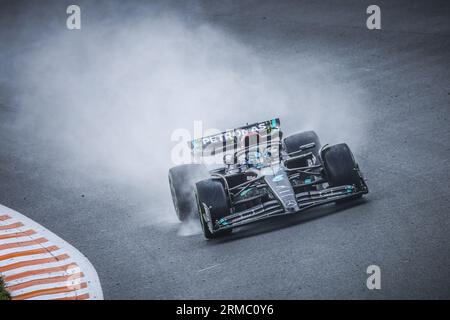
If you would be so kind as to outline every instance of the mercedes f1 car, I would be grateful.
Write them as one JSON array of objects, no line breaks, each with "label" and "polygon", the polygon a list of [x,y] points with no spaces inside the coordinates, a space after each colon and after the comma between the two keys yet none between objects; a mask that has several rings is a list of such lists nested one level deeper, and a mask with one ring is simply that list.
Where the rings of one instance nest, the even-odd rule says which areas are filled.
[{"label": "mercedes f1 car", "polygon": [[366,183],[349,147],[345,143],[321,146],[318,136],[314,131],[302,132],[283,138],[279,119],[272,119],[223,132],[219,134],[194,140],[189,143],[194,159],[199,160],[206,156],[223,155],[221,167],[207,171],[206,165],[199,163],[186,164],[174,167],[169,170],[169,183],[175,210],[179,219],[183,221],[198,215],[205,238],[210,239],[231,233],[233,228],[264,219],[296,213],[324,204],[334,202],[338,203],[362,197],[368,190]]}]

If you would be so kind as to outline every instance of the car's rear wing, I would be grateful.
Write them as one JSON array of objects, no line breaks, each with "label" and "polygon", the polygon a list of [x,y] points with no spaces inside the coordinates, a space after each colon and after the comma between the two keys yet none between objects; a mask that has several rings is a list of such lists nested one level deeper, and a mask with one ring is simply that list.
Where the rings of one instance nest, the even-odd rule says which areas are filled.
[{"label": "car's rear wing", "polygon": [[196,139],[189,142],[189,146],[193,155],[196,156],[212,156],[218,153],[224,153],[228,151],[235,151],[241,147],[243,137],[247,136],[250,133],[257,133],[265,141],[273,141],[275,137],[278,138],[280,131],[280,122],[279,118],[273,119],[248,125],[234,129],[227,130],[217,134]]}]

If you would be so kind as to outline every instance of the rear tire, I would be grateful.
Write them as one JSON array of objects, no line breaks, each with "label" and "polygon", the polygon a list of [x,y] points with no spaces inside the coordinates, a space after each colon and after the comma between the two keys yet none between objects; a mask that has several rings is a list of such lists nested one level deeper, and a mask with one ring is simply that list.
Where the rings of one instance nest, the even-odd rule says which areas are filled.
[{"label": "rear tire", "polygon": [[347,144],[343,143],[327,147],[323,150],[321,155],[324,165],[325,170],[330,186],[333,187],[343,185],[355,185],[359,187],[361,184],[361,179],[358,173],[358,168],[351,151]]},{"label": "rear tire", "polygon": [[193,190],[197,181],[207,178],[209,173],[204,165],[198,164],[186,164],[170,168],[168,176],[171,193],[174,206],[177,216],[180,221],[185,221],[196,212],[197,206]]},{"label": "rear tire", "polygon": [[195,192],[199,216],[202,228],[205,238],[211,239],[230,234],[233,229],[229,229],[213,232],[211,232],[204,218],[205,208],[205,204],[208,208],[209,212],[213,225],[214,225],[216,221],[230,214],[230,209],[228,203],[228,199],[224,187],[220,181],[212,179],[206,179],[196,183]]},{"label": "rear tire", "polygon": [[[301,146],[313,143],[316,145],[312,148],[307,149],[301,152],[299,152],[293,155],[294,156],[302,155],[311,152],[314,156],[317,163],[319,160],[319,152],[321,145],[318,135],[313,131],[305,131],[286,137],[284,140],[285,149],[287,153],[291,153],[295,152],[299,150]],[[293,161],[296,163],[290,163],[288,167],[303,167],[308,165],[305,159],[301,159]]]},{"label": "rear tire", "polygon": [[[362,188],[362,183],[361,178],[358,172],[358,166],[355,161],[352,153],[347,144],[343,143],[325,148],[322,152],[321,156],[324,163],[325,172],[330,187],[334,187],[344,185],[354,185],[358,188]],[[336,203],[343,203],[353,199],[362,197],[361,193],[356,196],[336,201]]]}]

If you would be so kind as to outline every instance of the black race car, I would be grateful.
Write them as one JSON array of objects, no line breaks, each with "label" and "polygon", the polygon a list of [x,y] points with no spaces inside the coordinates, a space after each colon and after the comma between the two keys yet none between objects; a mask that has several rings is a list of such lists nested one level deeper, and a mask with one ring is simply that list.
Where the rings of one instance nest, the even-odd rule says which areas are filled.
[{"label": "black race car", "polygon": [[345,143],[321,146],[318,136],[314,131],[302,132],[283,138],[279,119],[272,119],[191,141],[190,146],[195,162],[207,157],[223,156],[221,167],[208,171],[204,164],[195,163],[177,166],[169,169],[169,183],[174,206],[178,217],[182,222],[198,214],[204,235],[208,239],[229,234],[235,227],[268,218],[296,213],[320,205],[332,202],[338,203],[361,197],[368,192],[368,188],[349,147]]}]

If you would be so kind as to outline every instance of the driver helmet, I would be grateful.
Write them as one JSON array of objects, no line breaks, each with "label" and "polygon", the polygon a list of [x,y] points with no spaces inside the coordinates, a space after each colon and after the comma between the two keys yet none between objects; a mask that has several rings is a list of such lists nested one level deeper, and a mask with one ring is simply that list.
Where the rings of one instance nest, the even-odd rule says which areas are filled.
[{"label": "driver helmet", "polygon": [[[254,148],[250,148],[245,154],[245,158],[246,164],[252,167],[258,167],[262,166],[263,162],[263,157],[258,147]],[[261,140],[261,135],[257,132],[247,132],[242,138],[241,141],[241,146],[244,148],[248,148],[254,146],[259,146]]]}]

